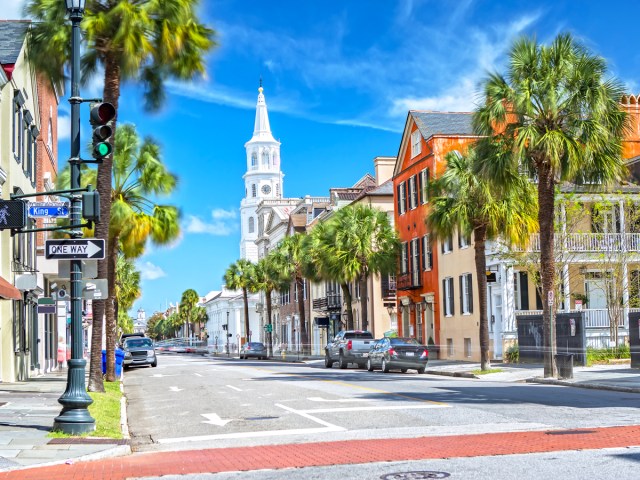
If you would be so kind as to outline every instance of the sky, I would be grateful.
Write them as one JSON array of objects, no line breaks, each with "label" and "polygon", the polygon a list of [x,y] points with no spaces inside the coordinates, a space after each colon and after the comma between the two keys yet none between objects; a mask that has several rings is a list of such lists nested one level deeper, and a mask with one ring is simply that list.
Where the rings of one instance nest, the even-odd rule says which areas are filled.
[{"label": "sky", "polygon": [[[239,205],[244,195],[243,174],[247,171],[244,143],[252,137],[259,82],[262,78],[272,132],[281,143],[284,197],[328,196],[329,188],[350,186],[367,173],[373,174],[373,157],[397,155],[408,110],[473,111],[480,85],[490,72],[502,72],[512,41],[525,34],[547,44],[559,33],[570,32],[592,52],[605,58],[611,74],[625,84],[629,93],[640,94],[640,55],[633,26],[640,13],[640,1],[517,0],[338,0],[308,1],[200,0],[199,19],[215,30],[218,46],[206,56],[207,75],[187,83],[168,81],[166,102],[157,113],[145,112],[140,90],[134,82],[123,86],[118,121],[133,123],[141,136],[151,136],[161,145],[163,161],[180,180],[175,193],[160,202],[180,207],[182,234],[171,246],[149,248],[135,263],[142,274],[142,295],[130,312],[142,308],[149,315],[179,301],[183,291],[192,287],[202,296],[221,287],[225,270],[240,257]],[[66,97],[60,100],[59,165],[64,166],[69,150],[69,105]],[[22,0],[1,0],[0,17],[10,19],[21,18]],[[101,95],[102,79],[97,77],[80,91],[84,97]],[[83,138],[88,138],[88,116],[83,112]]]}]

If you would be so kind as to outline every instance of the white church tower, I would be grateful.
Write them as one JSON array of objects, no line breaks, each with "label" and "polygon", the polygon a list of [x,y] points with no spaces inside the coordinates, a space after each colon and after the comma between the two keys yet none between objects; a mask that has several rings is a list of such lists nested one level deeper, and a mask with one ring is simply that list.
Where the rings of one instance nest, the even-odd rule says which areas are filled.
[{"label": "white church tower", "polygon": [[253,136],[245,145],[246,153],[247,171],[243,176],[245,183],[245,196],[241,202],[241,228],[240,257],[254,262],[258,262],[258,249],[255,242],[258,234],[258,220],[255,215],[258,205],[262,200],[269,199],[277,200],[283,197],[283,174],[280,168],[280,142],[275,140],[271,132],[266,104],[262,86],[260,81]]}]

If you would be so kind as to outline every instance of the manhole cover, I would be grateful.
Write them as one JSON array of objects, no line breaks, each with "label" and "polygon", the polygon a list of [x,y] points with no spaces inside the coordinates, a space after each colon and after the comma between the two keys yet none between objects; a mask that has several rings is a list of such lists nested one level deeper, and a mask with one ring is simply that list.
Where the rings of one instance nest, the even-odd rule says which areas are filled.
[{"label": "manhole cover", "polygon": [[432,479],[440,479],[450,477],[450,474],[446,472],[428,471],[414,471],[410,472],[401,472],[386,474],[380,477],[381,480],[409,480]]}]

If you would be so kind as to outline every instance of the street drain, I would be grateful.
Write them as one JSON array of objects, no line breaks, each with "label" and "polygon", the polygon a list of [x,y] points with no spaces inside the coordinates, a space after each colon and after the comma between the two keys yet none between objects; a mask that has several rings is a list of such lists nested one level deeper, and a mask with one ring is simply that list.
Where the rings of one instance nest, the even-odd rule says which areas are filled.
[{"label": "street drain", "polygon": [[546,434],[551,435],[565,435],[584,434],[590,434],[595,433],[595,431],[587,430],[564,430],[562,431],[552,431],[546,432]]},{"label": "street drain", "polygon": [[246,420],[265,420],[276,419],[279,417],[273,416],[265,416],[261,417],[248,417],[244,419]]},{"label": "street drain", "polygon": [[446,472],[428,471],[414,471],[410,472],[402,472],[386,474],[380,477],[381,480],[409,480],[432,479],[440,479],[450,477],[450,474]]}]

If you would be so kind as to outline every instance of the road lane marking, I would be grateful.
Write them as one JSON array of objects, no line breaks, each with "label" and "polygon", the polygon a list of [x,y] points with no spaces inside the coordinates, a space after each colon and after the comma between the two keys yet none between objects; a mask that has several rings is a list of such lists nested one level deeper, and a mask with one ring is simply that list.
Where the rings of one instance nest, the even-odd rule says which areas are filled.
[{"label": "road lane marking", "polygon": [[169,389],[174,392],[178,392],[184,390],[176,386],[171,386]]},{"label": "road lane marking", "polygon": [[220,426],[224,426],[228,423],[232,421],[234,419],[228,419],[224,420],[220,418],[217,414],[213,413],[208,413],[210,414],[200,414],[208,420],[201,423],[205,423]]},{"label": "road lane marking", "polygon": [[240,392],[243,391],[239,388],[231,385],[226,385],[227,387]]},{"label": "road lane marking", "polygon": [[195,373],[194,371],[194,375],[200,377],[204,376],[198,373]]},{"label": "road lane marking", "polygon": [[334,431],[346,431],[346,428],[336,426],[330,423],[315,417],[311,415],[305,411],[299,410],[280,404],[276,403],[274,405],[283,409],[304,417],[315,422],[325,426],[325,427],[333,429],[337,428],[339,430],[331,430]]},{"label": "road lane marking", "polygon": [[327,399],[320,397],[308,397],[308,400],[315,402],[341,402],[339,403],[348,402],[370,402],[375,401],[375,399],[363,398],[353,398],[331,399]]},{"label": "road lane marking", "polygon": [[452,408],[448,405],[396,405],[394,406],[367,406],[338,408],[326,408],[314,409],[298,410],[297,413],[334,413],[345,412],[368,411],[391,410],[429,409],[440,408]]}]

